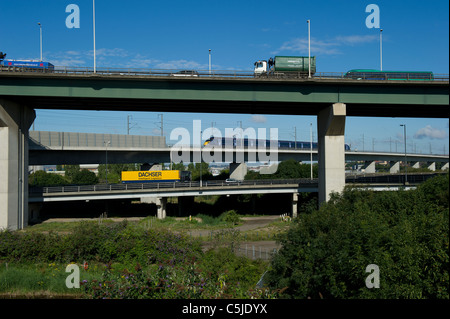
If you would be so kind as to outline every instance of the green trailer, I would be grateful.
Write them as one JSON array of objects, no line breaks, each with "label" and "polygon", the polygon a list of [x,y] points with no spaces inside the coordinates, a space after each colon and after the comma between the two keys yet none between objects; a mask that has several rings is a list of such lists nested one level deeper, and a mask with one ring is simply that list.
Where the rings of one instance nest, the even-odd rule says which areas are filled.
[{"label": "green trailer", "polygon": [[255,77],[267,76],[284,77],[294,77],[299,78],[304,77],[308,77],[310,71],[311,76],[315,74],[316,70],[316,56],[311,57],[311,63],[309,63],[309,57],[299,56],[276,56],[267,60],[259,60],[254,63],[254,73]]},{"label": "green trailer", "polygon": [[[272,71],[276,73],[292,73],[290,72],[299,73],[305,75],[309,75],[309,58],[302,56],[275,56],[274,61],[274,65]],[[311,76],[316,72],[316,59],[314,55],[311,59]]]}]

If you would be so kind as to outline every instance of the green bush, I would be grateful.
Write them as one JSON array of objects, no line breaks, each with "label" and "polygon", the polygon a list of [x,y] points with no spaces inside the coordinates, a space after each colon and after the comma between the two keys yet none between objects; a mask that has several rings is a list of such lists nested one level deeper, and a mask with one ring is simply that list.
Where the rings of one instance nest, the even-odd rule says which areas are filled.
[{"label": "green bush", "polygon": [[[309,214],[302,215],[281,240],[282,247],[272,262],[272,268],[267,277],[270,288],[284,289],[283,297],[296,298],[449,298],[449,227],[448,188],[449,176],[445,175],[429,180],[413,191],[383,192],[364,191],[353,189],[347,189],[340,195],[334,195],[330,201],[317,210]],[[380,288],[368,289],[364,283],[369,274],[364,271],[369,264],[377,264],[380,270]]]},{"label": "green bush", "polygon": [[237,225],[240,221],[240,218],[236,211],[237,210],[230,210],[225,212],[224,212],[221,217],[222,220],[228,223],[233,225]]},{"label": "green bush", "polygon": [[21,263],[34,262],[59,262],[63,263],[91,261],[96,261],[106,263],[110,262],[151,264],[161,262],[166,262],[172,264],[183,262],[188,259],[195,258],[201,251],[200,244],[186,237],[168,232],[153,230],[147,230],[129,225],[125,222],[109,225],[90,222],[82,222],[70,234],[60,235],[53,233],[45,234],[34,232],[13,232],[7,230],[0,232],[0,261],[12,261]]}]

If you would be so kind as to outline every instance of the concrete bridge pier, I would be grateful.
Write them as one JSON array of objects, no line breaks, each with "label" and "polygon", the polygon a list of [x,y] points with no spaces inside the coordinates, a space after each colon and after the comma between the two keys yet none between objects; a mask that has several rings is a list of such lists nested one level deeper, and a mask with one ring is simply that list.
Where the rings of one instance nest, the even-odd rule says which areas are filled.
[{"label": "concrete bridge pier", "polygon": [[318,124],[318,135],[319,139],[318,143],[319,147],[318,152],[319,178],[318,184],[319,204],[328,201],[332,192],[341,192],[345,186],[345,142],[344,135],[345,131],[346,105],[342,103],[335,103],[319,112],[317,120]]},{"label": "concrete bridge pier", "polygon": [[418,169],[420,168],[420,162],[416,161],[415,163],[414,161],[411,167],[413,168]]},{"label": "concrete bridge pier", "polygon": [[0,229],[9,229],[13,230],[22,229],[28,224],[28,131],[35,118],[35,113],[34,109],[2,99],[0,99],[0,199]]},{"label": "concrete bridge pier", "polygon": [[399,173],[400,171],[400,162],[398,161],[396,162],[391,162],[390,173],[392,174]]},{"label": "concrete bridge pier", "polygon": [[376,173],[376,162],[374,161],[369,161],[365,163],[365,173]]},{"label": "concrete bridge pier", "polygon": [[429,162],[431,163],[427,163],[428,167],[428,169],[434,172],[435,170],[436,172],[436,163],[434,162]]},{"label": "concrete bridge pier", "polygon": [[296,218],[298,214],[298,193],[293,193],[292,204],[292,218]]},{"label": "concrete bridge pier", "polygon": [[448,162],[442,166],[441,169],[443,171],[450,169],[449,168],[449,162]]},{"label": "concrete bridge pier", "polygon": [[244,180],[248,170],[247,169],[247,165],[244,161],[243,163],[230,163],[230,178],[233,178],[237,180]]},{"label": "concrete bridge pier", "polygon": [[166,218],[166,213],[167,197],[141,197],[141,203],[154,204],[156,205],[157,211],[157,217],[158,219],[162,219]]},{"label": "concrete bridge pier", "polygon": [[157,218],[160,219],[165,219],[166,217],[166,213],[167,197],[157,197],[156,201],[157,211]]}]

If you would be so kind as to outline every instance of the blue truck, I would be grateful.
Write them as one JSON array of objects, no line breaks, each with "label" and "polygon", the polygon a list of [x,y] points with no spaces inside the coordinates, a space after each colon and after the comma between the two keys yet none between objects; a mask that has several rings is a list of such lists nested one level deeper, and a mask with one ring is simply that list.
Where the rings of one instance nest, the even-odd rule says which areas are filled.
[{"label": "blue truck", "polygon": [[23,68],[28,69],[34,69],[52,71],[54,70],[54,65],[48,62],[39,61],[31,60],[4,60],[0,62],[0,66],[3,67]]}]

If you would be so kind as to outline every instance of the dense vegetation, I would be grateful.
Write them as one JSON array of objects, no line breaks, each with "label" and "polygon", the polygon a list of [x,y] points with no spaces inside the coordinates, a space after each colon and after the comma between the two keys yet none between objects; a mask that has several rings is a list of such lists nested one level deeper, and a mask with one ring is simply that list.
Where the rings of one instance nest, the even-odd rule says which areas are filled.
[{"label": "dense vegetation", "polygon": [[[319,210],[313,209],[303,213],[294,226],[282,237],[282,248],[272,261],[272,269],[265,278],[272,288],[284,289],[282,297],[291,298],[449,298],[449,174],[429,179],[414,191],[378,192],[347,189],[340,195],[335,194],[329,202],[321,206]],[[371,264],[378,265],[380,272],[380,288],[368,289],[365,284],[367,276],[366,267]]]},{"label": "dense vegetation", "polygon": [[43,171],[37,171],[29,175],[29,186],[58,186],[74,184],[79,185],[88,185],[97,184],[99,180],[95,173],[92,172],[85,169],[80,169],[80,165],[66,165],[65,170],[65,176],[62,176],[55,173],[50,173]]},{"label": "dense vegetation", "polygon": [[[221,247],[203,252],[200,241],[172,232],[153,229],[127,223],[100,224],[95,222],[82,222],[69,233],[63,234],[52,232],[45,234],[41,232],[13,232],[8,230],[0,232],[0,293],[14,286],[5,276],[17,278],[17,273],[29,274],[33,264],[38,265],[34,271],[35,275],[30,275],[27,285],[38,289],[55,280],[48,275],[60,277],[59,287],[64,287],[64,269],[70,262],[82,265],[86,262],[89,266],[88,272],[95,268],[96,272],[84,274],[81,290],[86,298],[232,298],[273,297],[275,294],[263,289],[254,289],[257,282],[266,268],[266,262],[253,260],[236,256],[230,247]],[[235,222],[235,213],[230,213],[228,217]]]},{"label": "dense vegetation", "polygon": [[[245,177],[246,180],[263,179],[279,179],[302,178],[311,178],[311,168],[310,164],[303,164],[293,159],[289,159],[279,163],[277,171],[273,174],[261,174],[258,172],[249,171]],[[317,178],[318,174],[318,167],[316,163],[313,167],[313,178]]]}]

